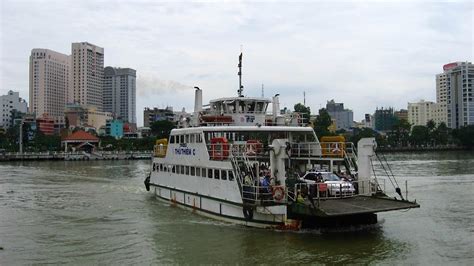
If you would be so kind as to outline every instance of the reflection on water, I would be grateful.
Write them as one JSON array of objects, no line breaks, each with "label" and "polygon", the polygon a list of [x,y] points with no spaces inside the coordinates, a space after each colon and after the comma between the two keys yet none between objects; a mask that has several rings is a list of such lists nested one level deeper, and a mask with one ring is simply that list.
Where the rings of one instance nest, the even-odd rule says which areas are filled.
[{"label": "reflection on water", "polygon": [[454,263],[469,264],[473,263],[474,203],[474,154],[459,152],[439,153],[399,153],[386,155],[399,182],[409,181],[410,197],[417,200],[423,207],[406,212],[391,212],[379,214],[381,222],[374,226],[328,231],[281,232],[249,228],[210,220],[159,201],[144,189],[143,180],[149,168],[148,161],[50,162],[0,163],[0,246],[5,249],[0,251],[0,265],[41,263],[108,264],[197,263],[242,264],[260,264],[299,263],[330,264],[335,263],[354,264],[450,264]]}]

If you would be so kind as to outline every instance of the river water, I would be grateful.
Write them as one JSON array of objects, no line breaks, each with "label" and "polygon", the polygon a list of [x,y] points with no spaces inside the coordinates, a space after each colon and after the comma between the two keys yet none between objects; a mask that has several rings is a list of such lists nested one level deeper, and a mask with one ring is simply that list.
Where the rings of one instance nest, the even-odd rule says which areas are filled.
[{"label": "river water", "polygon": [[398,211],[379,214],[379,224],[360,228],[346,228],[336,231],[324,231],[282,232],[248,228],[214,221],[159,201],[143,188],[143,180],[149,168],[149,161],[39,162],[0,162],[0,265],[35,264],[49,263],[58,264],[176,264],[258,264],[300,263],[325,264],[341,263],[348,264],[415,264],[432,265],[449,264],[474,265],[474,152],[443,152],[439,153],[406,153],[386,154],[399,184],[408,179],[410,199],[416,199],[422,208],[405,211]]}]

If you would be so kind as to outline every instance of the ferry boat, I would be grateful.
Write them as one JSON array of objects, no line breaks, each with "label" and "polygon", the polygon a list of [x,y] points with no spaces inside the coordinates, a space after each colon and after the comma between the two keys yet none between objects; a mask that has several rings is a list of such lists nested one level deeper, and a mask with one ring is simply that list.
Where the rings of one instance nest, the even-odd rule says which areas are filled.
[{"label": "ferry boat", "polygon": [[[377,212],[414,208],[420,207],[417,203],[409,201],[402,196],[401,190],[397,187],[400,199],[389,197],[384,193],[382,183],[372,175],[376,144],[373,138],[361,139],[357,146],[336,137],[319,140],[314,131],[300,114],[281,115],[279,111],[279,96],[275,95],[272,99],[256,97],[246,97],[242,95],[241,72],[239,68],[240,83],[237,96],[211,100],[208,106],[202,106],[202,90],[195,86],[195,106],[192,120],[180,121],[178,128],[172,130],[168,139],[157,140],[150,172],[144,185],[159,198],[172,204],[211,218],[247,226],[288,230],[298,230],[302,228],[377,223]],[[329,182],[323,179],[306,182],[302,176],[309,173],[346,173],[339,182]],[[272,114],[267,116],[267,109],[272,103]],[[348,190],[349,185],[355,189]]]}]

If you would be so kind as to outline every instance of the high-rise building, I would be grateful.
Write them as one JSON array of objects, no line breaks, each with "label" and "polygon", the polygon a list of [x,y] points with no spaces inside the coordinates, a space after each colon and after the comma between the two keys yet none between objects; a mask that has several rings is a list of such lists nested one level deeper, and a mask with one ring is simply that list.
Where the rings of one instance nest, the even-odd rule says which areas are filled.
[{"label": "high-rise building", "polygon": [[104,70],[104,84],[103,97],[104,111],[113,113],[114,117],[120,119],[125,122],[136,123],[136,70],[128,68],[122,68],[106,67]]},{"label": "high-rise building", "polygon": [[12,126],[14,117],[15,117],[14,112],[27,113],[27,104],[25,100],[19,97],[19,92],[10,91],[5,95],[0,96],[0,128],[8,128]]},{"label": "high-rise building", "polygon": [[47,49],[32,49],[30,57],[29,82],[29,98],[30,112],[34,113],[37,118],[43,117],[45,115],[57,120],[64,120],[64,111],[69,91],[70,73],[70,56]]},{"label": "high-rise building", "polygon": [[[468,125],[474,124],[474,97],[473,93],[474,73],[474,65],[470,62],[455,62],[443,66],[444,74],[438,75],[440,78],[440,84],[439,88],[440,100],[442,100],[442,93],[445,88],[441,85],[445,85],[446,91],[447,126],[450,128],[457,128]],[[442,80],[443,75],[445,75],[445,81]],[[438,94],[438,83],[437,85],[437,96]]]},{"label": "high-rise building", "polygon": [[96,107],[99,111],[103,111],[103,93],[104,71],[104,49],[87,42],[81,42],[77,43],[72,43],[71,58],[71,71],[72,75],[71,92],[68,96],[68,103],[75,103],[90,107]]},{"label": "high-rise building", "polygon": [[342,103],[337,103],[333,100],[327,102],[326,107],[327,112],[328,112],[332,119],[334,119],[336,123],[336,130],[344,129],[347,130],[353,127],[353,114],[352,110],[346,109],[344,109],[344,104]]},{"label": "high-rise building", "polygon": [[447,75],[446,73],[443,73],[436,75],[436,101],[437,105],[435,106],[436,112],[436,118],[437,122],[443,122],[447,125]]}]

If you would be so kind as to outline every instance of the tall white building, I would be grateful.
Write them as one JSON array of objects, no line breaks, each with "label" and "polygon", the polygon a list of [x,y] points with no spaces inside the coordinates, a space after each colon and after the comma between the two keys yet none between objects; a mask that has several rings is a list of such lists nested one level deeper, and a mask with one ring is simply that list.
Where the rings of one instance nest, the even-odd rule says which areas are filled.
[{"label": "tall white building", "polygon": [[446,77],[446,98],[447,120],[447,126],[450,128],[457,128],[468,125],[474,125],[474,97],[473,93],[474,73],[474,65],[470,62],[455,62],[443,66],[444,74]]},{"label": "tall white building", "polygon": [[42,117],[46,115],[55,119],[64,120],[64,115],[65,105],[68,97],[70,78],[70,56],[47,49],[32,49],[30,57],[29,82],[29,98],[30,112],[34,113],[36,117]]},{"label": "tall white building", "polygon": [[121,118],[124,122],[135,123],[136,125],[136,70],[128,68],[120,68],[106,67],[104,71],[104,88],[103,93],[104,111],[113,113],[115,118]]},{"label": "tall white building", "polygon": [[85,106],[96,107],[99,111],[103,111],[103,96],[104,62],[104,49],[87,42],[80,42],[78,43],[72,43],[71,60],[71,69],[72,75],[71,92],[68,96],[68,102],[80,104]]},{"label": "tall white building", "polygon": [[5,95],[0,96],[0,127],[7,129],[13,125],[12,116],[12,111],[15,110],[22,113],[27,113],[27,105],[26,101],[19,97],[19,92],[10,91]]}]

